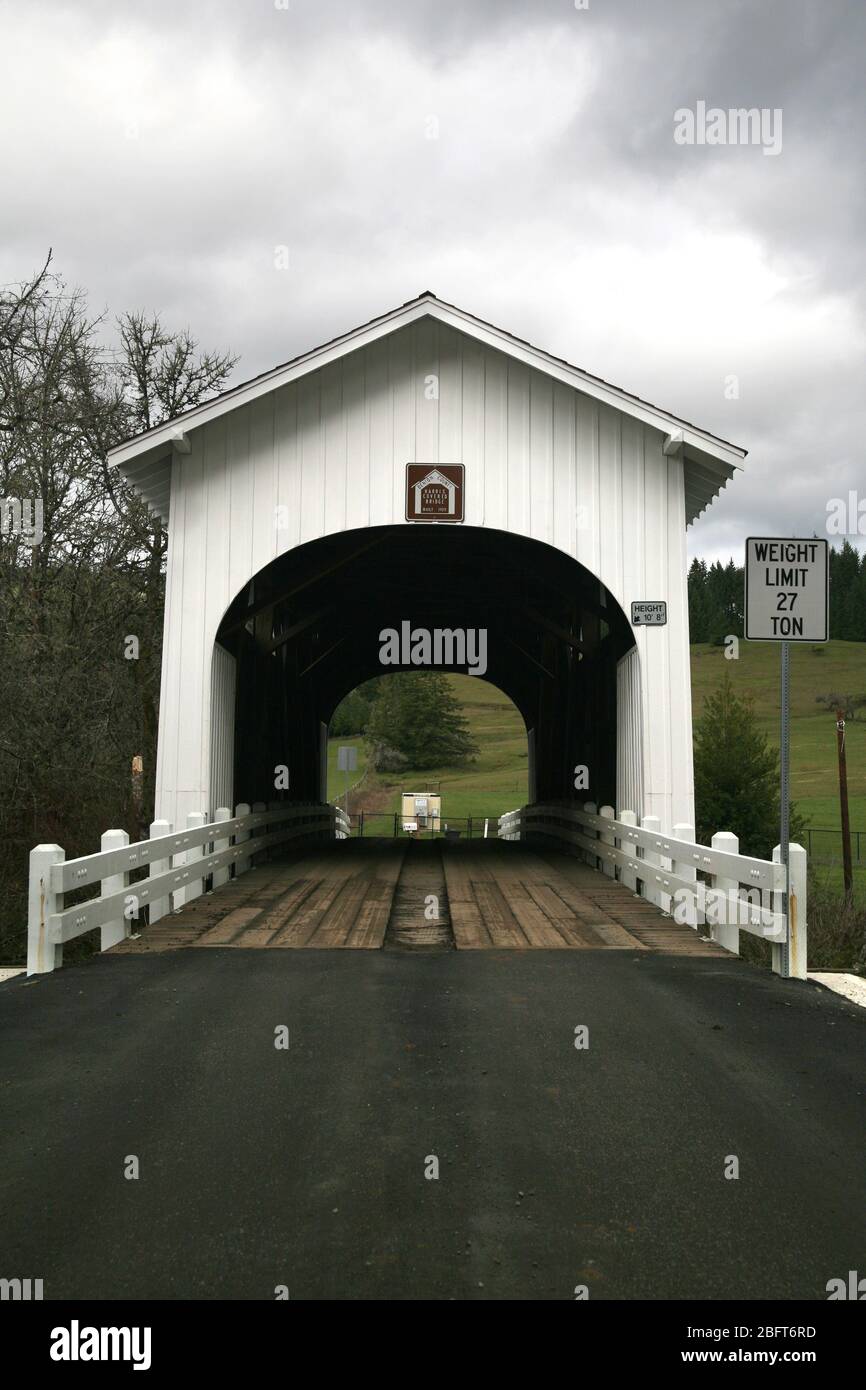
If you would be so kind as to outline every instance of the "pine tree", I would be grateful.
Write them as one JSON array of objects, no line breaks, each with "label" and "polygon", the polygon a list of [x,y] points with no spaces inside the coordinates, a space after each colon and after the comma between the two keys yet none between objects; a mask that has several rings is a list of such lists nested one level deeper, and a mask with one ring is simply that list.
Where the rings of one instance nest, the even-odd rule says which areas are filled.
[{"label": "pine tree", "polygon": [[859,606],[861,587],[861,557],[846,537],[840,549],[831,548],[829,557],[830,571],[830,637],[837,639],[851,641],[860,639],[863,628],[862,620],[863,616]]},{"label": "pine tree", "polygon": [[725,569],[726,593],[726,613],[729,623],[728,634],[744,637],[744,607],[745,603],[744,584],[744,568],[735,564],[732,557]]},{"label": "pine tree", "polygon": [[[728,670],[722,684],[705,702],[701,716],[694,728],[694,758],[697,836],[699,842],[708,843],[715,832],[726,829],[738,835],[742,853],[769,860],[779,839],[780,810],[779,755],[758,727],[752,701],[736,694]],[[793,842],[803,835],[804,824],[792,802],[790,837]]]},{"label": "pine tree", "polygon": [[708,567],[704,560],[694,559],[688,572],[688,598],[691,642],[723,645],[729,635],[742,637],[744,632],[744,569],[731,558],[724,567],[718,560]]},{"label": "pine tree", "polygon": [[691,643],[704,643],[708,641],[706,586],[707,567],[705,561],[696,558],[692,562],[688,575],[688,598],[690,637]]},{"label": "pine tree", "polygon": [[440,672],[396,673],[382,680],[367,723],[367,735],[374,767],[385,768],[394,765],[393,753],[414,769],[464,765],[477,754],[478,749],[469,733],[467,723],[447,676]]},{"label": "pine tree", "polygon": [[329,727],[329,736],[340,737],[365,734],[371,709],[375,700],[378,688],[378,678],[374,678],[358,687],[343,699],[332,715]]},{"label": "pine tree", "polygon": [[861,558],[859,575],[853,587],[854,605],[854,640],[861,641],[866,641],[866,551],[864,551]]}]

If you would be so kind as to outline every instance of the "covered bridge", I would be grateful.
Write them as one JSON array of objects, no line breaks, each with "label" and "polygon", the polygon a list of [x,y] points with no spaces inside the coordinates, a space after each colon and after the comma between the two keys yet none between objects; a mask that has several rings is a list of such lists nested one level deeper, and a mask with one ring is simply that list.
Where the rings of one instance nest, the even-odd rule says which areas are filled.
[{"label": "covered bridge", "polygon": [[[188,813],[276,799],[324,801],[328,724],[337,705],[358,684],[383,671],[380,634],[386,628],[483,629],[487,635],[486,678],[502,689],[522,713],[528,736],[530,801],[574,796],[658,817],[662,827],[694,823],[685,531],[741,466],[744,451],[427,293],[113,449],[111,460],[167,524],[169,538],[155,816],[181,826]],[[667,621],[633,622],[632,603],[654,604]],[[276,768],[287,767],[289,788],[275,790]]]}]

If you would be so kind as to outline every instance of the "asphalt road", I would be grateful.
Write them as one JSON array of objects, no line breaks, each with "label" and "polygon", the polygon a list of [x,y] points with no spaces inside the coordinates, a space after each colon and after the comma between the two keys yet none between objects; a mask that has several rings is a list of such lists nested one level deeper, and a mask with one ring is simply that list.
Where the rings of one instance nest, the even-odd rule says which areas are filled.
[{"label": "asphalt road", "polygon": [[[2,1067],[1,1276],[43,1278],[45,1299],[270,1298],[284,1284],[293,1299],[570,1299],[581,1283],[597,1298],[825,1299],[827,1279],[866,1268],[865,1012],[814,985],[781,981],[738,962],[618,952],[328,952],[213,950],[106,958],[0,988]],[[577,1025],[589,1026],[589,1049],[573,1047]],[[273,1046],[277,1026],[289,1027],[289,1050]],[[739,1159],[739,1179],[723,1176],[728,1154]],[[140,1161],[138,1180],[123,1177],[130,1154]],[[438,1157],[439,1180],[425,1179],[425,1160]]]}]

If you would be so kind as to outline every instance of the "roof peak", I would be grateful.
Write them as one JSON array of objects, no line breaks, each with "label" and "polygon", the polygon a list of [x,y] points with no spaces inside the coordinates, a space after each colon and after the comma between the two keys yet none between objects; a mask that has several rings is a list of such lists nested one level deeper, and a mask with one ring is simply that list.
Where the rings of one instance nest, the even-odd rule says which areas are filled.
[{"label": "roof peak", "polygon": [[690,512],[693,500],[698,503],[711,483],[714,496],[719,475],[729,478],[741,465],[745,450],[564,360],[435,296],[430,289],[415,298],[254,378],[227,389],[223,393],[110,449],[110,463],[135,470],[135,460],[141,458],[141,467],[157,461],[161,451],[184,451],[187,432],[327,365],[358,348],[365,347],[414,322],[431,317],[490,350],[501,352],[665,434],[665,453],[682,452],[700,483],[695,498],[686,497]]}]

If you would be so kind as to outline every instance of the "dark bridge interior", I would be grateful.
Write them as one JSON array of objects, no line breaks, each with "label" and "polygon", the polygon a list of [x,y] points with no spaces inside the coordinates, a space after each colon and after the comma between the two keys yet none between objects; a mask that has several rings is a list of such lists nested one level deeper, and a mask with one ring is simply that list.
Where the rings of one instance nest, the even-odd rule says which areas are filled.
[{"label": "dark bridge interior", "polygon": [[[323,752],[330,718],[340,701],[366,679],[402,668],[380,664],[380,631],[410,621],[413,628],[487,628],[487,679],[511,697],[525,720],[529,742],[530,798],[573,797],[574,766],[587,764],[590,782],[579,798],[616,804],[616,665],[633,643],[631,627],[615,600],[589,571],[556,549],[536,541],[488,529],[428,524],[380,527],[343,533],[300,546],[270,564],[237,596],[222,621],[217,640],[238,659],[234,801],[317,800],[325,798]],[[281,763],[290,767],[290,792],[274,792],[274,768]]]}]

